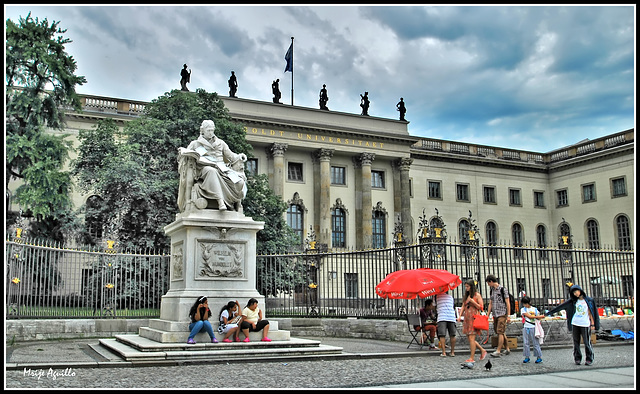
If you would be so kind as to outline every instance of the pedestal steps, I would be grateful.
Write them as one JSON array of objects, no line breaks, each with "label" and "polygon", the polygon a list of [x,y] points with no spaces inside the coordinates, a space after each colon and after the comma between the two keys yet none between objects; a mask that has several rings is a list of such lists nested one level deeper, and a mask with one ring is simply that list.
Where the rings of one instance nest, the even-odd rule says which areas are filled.
[{"label": "pedestal steps", "polygon": [[189,345],[185,343],[162,343],[137,335],[116,335],[115,339],[99,339],[100,344],[126,361],[133,362],[185,362],[191,360],[210,360],[215,361],[228,359],[249,358],[255,361],[265,357],[284,356],[316,355],[323,354],[342,354],[342,347],[323,345],[318,341],[296,338],[280,341],[275,339],[271,342],[253,341],[249,342],[213,343],[208,340],[201,341],[193,345]]},{"label": "pedestal steps", "polygon": [[[159,342],[166,343],[181,343],[186,344],[189,334],[188,323],[184,322],[178,322],[160,319],[151,319],[149,322],[149,327],[140,327],[139,332],[140,336]],[[290,337],[289,331],[285,330],[278,330],[278,320],[269,320],[269,329],[267,337],[273,340],[282,341],[287,341]],[[210,343],[209,335],[205,332],[200,332],[194,338],[197,343]],[[249,337],[250,341],[254,342],[262,340],[262,331],[258,332],[250,332]],[[212,325],[217,340],[221,342],[225,335],[217,333],[218,323],[214,322]],[[239,337],[243,340],[245,339],[244,333],[240,333]]]}]

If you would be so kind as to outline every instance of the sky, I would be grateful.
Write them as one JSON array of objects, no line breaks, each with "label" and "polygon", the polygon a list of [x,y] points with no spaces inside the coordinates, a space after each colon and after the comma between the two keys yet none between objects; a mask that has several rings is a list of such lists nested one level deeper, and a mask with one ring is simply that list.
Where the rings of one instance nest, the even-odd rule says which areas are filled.
[{"label": "sky", "polygon": [[[179,86],[180,72],[184,63],[192,70],[190,91],[201,88],[227,97],[229,73],[233,70],[238,78],[237,97],[272,102],[271,82],[279,78],[283,105],[290,105],[293,74],[293,105],[318,109],[319,90],[327,84],[329,110],[360,115],[360,95],[367,91],[370,101],[369,116],[394,119],[400,118],[396,106],[401,96],[406,104],[409,135],[545,153],[589,139],[596,139],[635,127],[635,5],[577,6],[503,6],[428,6],[406,5],[379,6],[279,5],[157,5],[153,6],[75,5],[54,6],[5,4],[5,18],[16,21],[28,15],[57,22],[71,41],[65,49],[77,62],[76,75],[86,76],[87,83],[77,87],[77,93],[148,102]],[[293,40],[294,49],[293,72],[284,72],[286,64],[284,57]]]}]

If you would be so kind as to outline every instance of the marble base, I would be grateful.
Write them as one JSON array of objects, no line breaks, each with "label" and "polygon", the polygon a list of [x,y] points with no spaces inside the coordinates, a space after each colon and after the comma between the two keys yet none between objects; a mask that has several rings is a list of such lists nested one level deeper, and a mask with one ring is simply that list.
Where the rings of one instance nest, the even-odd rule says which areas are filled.
[{"label": "marble base", "polygon": [[199,297],[206,296],[212,313],[210,320],[217,328],[218,318],[221,308],[230,301],[238,301],[242,310],[250,298],[256,298],[266,319],[264,299],[256,289],[256,233],[264,227],[264,222],[257,222],[241,213],[229,210],[223,211],[204,209],[176,214],[176,220],[165,227],[165,232],[171,237],[170,290],[162,297],[159,321],[173,324],[156,323],[164,327],[140,328],[140,335],[149,338],[157,338],[162,342],[182,342],[184,334],[188,335],[189,311]]}]

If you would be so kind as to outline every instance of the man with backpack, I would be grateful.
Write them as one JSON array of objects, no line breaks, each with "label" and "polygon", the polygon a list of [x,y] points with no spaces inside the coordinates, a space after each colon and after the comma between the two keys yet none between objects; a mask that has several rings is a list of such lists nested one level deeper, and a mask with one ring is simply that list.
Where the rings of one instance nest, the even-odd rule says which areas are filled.
[{"label": "man with backpack", "polygon": [[510,351],[506,335],[506,326],[510,321],[511,307],[509,298],[509,293],[504,287],[500,285],[496,275],[488,274],[485,281],[491,289],[489,303],[487,310],[487,315],[489,315],[493,312],[493,320],[494,330],[498,337],[498,345],[496,351],[490,354],[493,357],[498,357],[502,356],[501,350],[503,345],[505,346],[505,355],[509,355]]}]

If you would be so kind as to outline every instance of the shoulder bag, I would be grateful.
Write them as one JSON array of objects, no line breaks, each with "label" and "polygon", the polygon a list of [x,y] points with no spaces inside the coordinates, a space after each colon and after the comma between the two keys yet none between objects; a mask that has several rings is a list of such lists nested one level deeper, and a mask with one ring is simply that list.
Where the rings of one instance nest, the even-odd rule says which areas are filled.
[{"label": "shoulder bag", "polygon": [[481,312],[473,316],[474,317],[473,324],[473,328],[476,330],[484,330],[488,331],[489,330],[489,326],[488,317],[484,312],[485,311],[481,311]]}]

